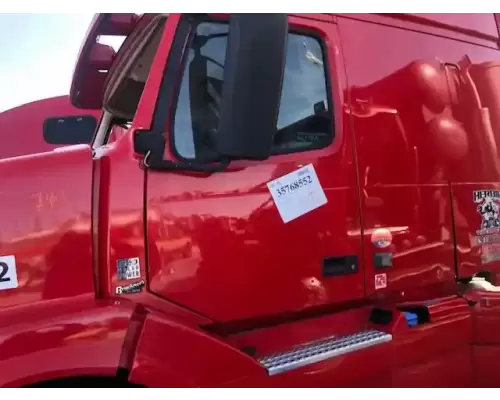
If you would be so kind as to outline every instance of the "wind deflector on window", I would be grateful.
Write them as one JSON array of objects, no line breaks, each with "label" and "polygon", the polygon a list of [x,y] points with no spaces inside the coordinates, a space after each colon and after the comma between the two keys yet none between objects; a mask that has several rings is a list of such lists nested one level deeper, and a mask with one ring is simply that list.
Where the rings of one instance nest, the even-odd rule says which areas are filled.
[{"label": "wind deflector on window", "polygon": [[90,144],[93,138],[97,125],[97,120],[94,116],[74,116],[50,118],[45,120],[43,126],[43,136],[45,141],[50,144],[57,145],[67,145]]}]

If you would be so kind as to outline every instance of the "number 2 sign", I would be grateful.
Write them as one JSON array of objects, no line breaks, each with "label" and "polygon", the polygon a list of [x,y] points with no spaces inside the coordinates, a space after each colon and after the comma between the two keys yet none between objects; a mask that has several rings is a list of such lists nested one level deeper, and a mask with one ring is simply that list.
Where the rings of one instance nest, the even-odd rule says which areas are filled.
[{"label": "number 2 sign", "polygon": [[14,256],[4,256],[0,258],[0,291],[8,289],[16,288],[18,287],[18,283],[16,267],[16,261]]}]

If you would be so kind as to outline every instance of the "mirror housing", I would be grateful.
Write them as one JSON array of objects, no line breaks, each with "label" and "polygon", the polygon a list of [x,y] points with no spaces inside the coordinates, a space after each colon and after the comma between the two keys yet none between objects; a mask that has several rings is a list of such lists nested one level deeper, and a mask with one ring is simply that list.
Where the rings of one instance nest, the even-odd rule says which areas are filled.
[{"label": "mirror housing", "polygon": [[79,116],[56,117],[46,119],[43,124],[43,136],[46,143],[54,145],[66,145],[89,144],[91,143],[98,123],[97,119],[91,115],[83,115]]},{"label": "mirror housing", "polygon": [[286,56],[286,43],[288,32],[288,14],[232,14],[230,18],[229,33],[224,72],[219,126],[214,138],[217,152],[221,159],[265,160],[270,157],[274,136],[276,131]]}]

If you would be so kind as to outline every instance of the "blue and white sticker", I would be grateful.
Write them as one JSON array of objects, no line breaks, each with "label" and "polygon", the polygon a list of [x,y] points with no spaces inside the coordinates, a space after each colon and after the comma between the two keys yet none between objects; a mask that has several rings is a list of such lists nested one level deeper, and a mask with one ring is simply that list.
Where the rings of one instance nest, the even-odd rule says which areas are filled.
[{"label": "blue and white sticker", "polygon": [[140,269],[139,258],[130,258],[126,259],[121,259],[117,261],[117,270],[118,280],[127,280],[136,279],[141,277]]}]

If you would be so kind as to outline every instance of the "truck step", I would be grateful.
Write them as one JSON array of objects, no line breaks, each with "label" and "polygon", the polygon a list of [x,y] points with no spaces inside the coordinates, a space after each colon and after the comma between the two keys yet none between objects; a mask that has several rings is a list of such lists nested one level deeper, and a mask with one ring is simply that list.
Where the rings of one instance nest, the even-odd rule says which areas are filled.
[{"label": "truck step", "polygon": [[264,357],[258,360],[262,366],[266,369],[269,375],[275,375],[309,365],[335,357],[384,343],[392,340],[392,335],[387,333],[375,330],[367,330],[350,335],[333,338],[332,337],[302,346],[293,350],[275,354]]}]

